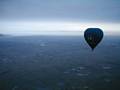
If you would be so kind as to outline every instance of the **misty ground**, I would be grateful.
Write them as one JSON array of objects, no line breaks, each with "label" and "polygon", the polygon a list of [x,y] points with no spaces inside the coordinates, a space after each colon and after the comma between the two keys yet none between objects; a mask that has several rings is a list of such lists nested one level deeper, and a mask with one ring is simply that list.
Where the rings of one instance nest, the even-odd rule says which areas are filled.
[{"label": "misty ground", "polygon": [[10,36],[8,37],[0,37],[0,90],[120,90],[120,37],[118,36],[106,36],[94,51],[92,51],[85,41],[83,36],[29,36],[14,37]]}]

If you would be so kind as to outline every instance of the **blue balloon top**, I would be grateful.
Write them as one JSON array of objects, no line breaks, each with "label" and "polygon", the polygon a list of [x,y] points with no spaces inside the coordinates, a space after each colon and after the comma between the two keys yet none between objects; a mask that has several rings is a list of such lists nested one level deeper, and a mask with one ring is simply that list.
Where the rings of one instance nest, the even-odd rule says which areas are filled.
[{"label": "blue balloon top", "polygon": [[103,37],[103,31],[99,28],[88,28],[84,33],[84,37],[87,42],[92,49],[93,50],[98,44],[102,39]]}]

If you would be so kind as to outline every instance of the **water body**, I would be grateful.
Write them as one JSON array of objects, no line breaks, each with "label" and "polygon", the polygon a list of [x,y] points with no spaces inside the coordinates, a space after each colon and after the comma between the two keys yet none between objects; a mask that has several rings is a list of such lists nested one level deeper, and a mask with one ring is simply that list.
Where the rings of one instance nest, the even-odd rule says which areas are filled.
[{"label": "water body", "polygon": [[28,36],[14,37],[10,36],[8,37],[0,37],[0,90],[120,90],[120,37],[118,36],[106,36],[98,46],[99,47],[96,47],[94,51],[92,51],[85,41],[83,37],[84,36]]}]

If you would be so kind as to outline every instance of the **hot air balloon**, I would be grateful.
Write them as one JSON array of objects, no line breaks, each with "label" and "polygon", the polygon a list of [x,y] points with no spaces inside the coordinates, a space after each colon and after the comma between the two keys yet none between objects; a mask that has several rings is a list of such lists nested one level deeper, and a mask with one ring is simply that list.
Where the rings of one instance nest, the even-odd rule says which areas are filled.
[{"label": "hot air balloon", "polygon": [[92,49],[93,51],[95,47],[99,44],[103,37],[103,31],[99,28],[88,28],[84,33],[84,37],[86,41]]}]

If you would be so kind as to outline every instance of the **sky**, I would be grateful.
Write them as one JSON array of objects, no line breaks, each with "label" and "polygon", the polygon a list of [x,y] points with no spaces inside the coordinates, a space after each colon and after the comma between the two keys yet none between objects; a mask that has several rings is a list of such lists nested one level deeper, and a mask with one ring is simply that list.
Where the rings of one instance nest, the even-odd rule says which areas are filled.
[{"label": "sky", "polygon": [[108,34],[120,34],[120,0],[0,0],[0,33],[11,34],[21,35],[34,34],[62,34],[60,33],[65,34],[67,33],[72,34],[78,34],[78,32],[81,33],[86,29],[90,27],[98,27],[102,29]]}]

